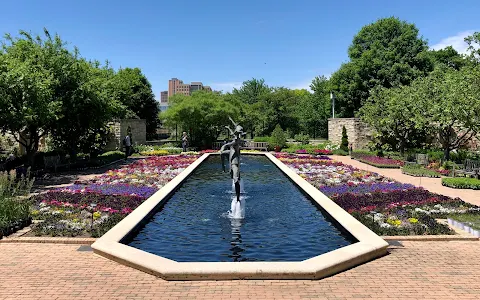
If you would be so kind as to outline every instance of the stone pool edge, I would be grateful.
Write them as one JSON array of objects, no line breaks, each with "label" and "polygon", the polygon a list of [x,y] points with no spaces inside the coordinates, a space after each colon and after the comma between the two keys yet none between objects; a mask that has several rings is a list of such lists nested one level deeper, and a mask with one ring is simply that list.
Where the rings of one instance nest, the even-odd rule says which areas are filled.
[{"label": "stone pool edge", "polygon": [[244,155],[265,155],[287,176],[300,188],[306,193],[347,231],[358,240],[358,242],[300,262],[178,262],[131,247],[121,243],[123,239],[136,229],[142,221],[151,216],[155,208],[165,202],[199,165],[211,155],[219,155],[215,153],[207,153],[203,155],[167,184],[99,239],[91,246],[96,254],[167,280],[221,280],[244,279],[318,279],[332,275],[386,254],[388,243],[378,236],[337,205],[317,189],[306,181],[271,154],[272,153],[249,153]]}]

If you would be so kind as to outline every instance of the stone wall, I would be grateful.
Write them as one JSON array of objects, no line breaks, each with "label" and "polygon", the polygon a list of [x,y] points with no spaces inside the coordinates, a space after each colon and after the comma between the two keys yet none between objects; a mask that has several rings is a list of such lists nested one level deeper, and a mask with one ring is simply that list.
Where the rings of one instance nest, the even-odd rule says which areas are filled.
[{"label": "stone wall", "polygon": [[353,143],[352,144],[353,149],[362,149],[366,148],[371,138],[373,133],[372,129],[358,118],[329,118],[328,121],[328,140],[336,144],[340,144],[342,136],[342,130],[343,126],[345,126],[347,133],[349,143]]},{"label": "stone wall", "polygon": [[131,129],[131,134],[133,145],[146,144],[146,119],[123,119],[110,123],[110,125],[113,129],[113,137],[107,145],[106,150],[115,150],[117,149],[122,150],[123,146],[122,142],[127,133],[129,128]]}]

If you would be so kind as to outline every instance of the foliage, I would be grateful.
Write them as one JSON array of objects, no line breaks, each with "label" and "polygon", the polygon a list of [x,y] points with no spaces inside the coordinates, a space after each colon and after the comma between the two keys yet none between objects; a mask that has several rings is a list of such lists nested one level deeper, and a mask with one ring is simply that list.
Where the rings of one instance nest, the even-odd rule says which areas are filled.
[{"label": "foliage", "polygon": [[190,139],[190,145],[195,146],[201,146],[208,149],[212,144],[224,130],[224,126],[232,124],[227,117],[231,116],[234,119],[238,118],[239,110],[235,105],[230,102],[226,101],[225,96],[217,93],[212,93],[204,91],[198,91],[189,96],[177,94],[170,98],[170,108],[161,114],[161,119],[165,120],[166,126],[174,127],[178,124],[183,130],[188,132]]},{"label": "foliage", "polygon": [[476,230],[480,230],[480,215],[477,211],[477,213],[468,213],[458,214],[460,213],[452,214],[448,215],[448,217],[459,222],[461,222]]},{"label": "foliage", "polygon": [[332,153],[334,155],[344,156],[348,156],[349,154],[349,152],[347,151],[345,151],[341,149],[335,149],[337,150],[333,150]]},{"label": "foliage", "polygon": [[410,24],[393,17],[379,20],[362,28],[355,36],[348,50],[350,61],[342,65],[330,78],[331,87],[336,93],[339,114],[343,117],[352,117],[370,96],[371,91],[378,87],[390,88],[407,85],[415,79],[425,75],[432,70],[433,64],[430,58],[422,53],[428,49],[427,42],[418,36],[418,30],[414,24]]},{"label": "foliage", "polygon": [[274,147],[278,147],[283,148],[286,146],[286,139],[285,132],[284,132],[279,124],[278,123],[272,133],[270,141],[272,146]]},{"label": "foliage", "polygon": [[414,148],[420,146],[425,139],[426,134],[424,128],[418,128],[415,115],[421,112],[421,108],[418,102],[410,100],[410,88],[403,86],[404,87],[386,89],[382,88],[376,89],[372,92],[370,97],[360,109],[361,119],[374,128],[379,135],[380,144],[388,144],[394,149],[399,150],[402,156],[407,148]]},{"label": "foliage", "polygon": [[346,152],[350,151],[349,150],[349,144],[348,140],[347,131],[344,125],[342,128],[342,135],[340,149]]},{"label": "foliage", "polygon": [[298,142],[301,142],[302,145],[306,145],[309,144],[310,140],[309,136],[304,134],[297,134],[294,136],[294,140]]},{"label": "foliage", "polygon": [[480,188],[480,180],[475,178],[442,178],[442,185],[445,186],[453,188],[464,189],[470,189],[479,190]]},{"label": "foliage", "polygon": [[439,178],[440,174],[436,171],[425,168],[423,166],[415,164],[405,164],[402,169],[402,173],[405,174],[417,177],[426,177]]},{"label": "foliage", "polygon": [[255,136],[253,140],[255,142],[268,142],[270,141],[270,137],[266,136]]},{"label": "foliage", "polygon": [[330,115],[331,106],[329,97],[330,89],[328,79],[324,76],[320,76],[314,78],[310,86],[314,94],[305,94],[300,100],[297,109],[297,114],[300,124],[302,130],[314,138],[319,137],[327,137],[328,134],[327,129],[327,121]]},{"label": "foliage", "polygon": [[[20,36],[16,39],[7,34],[0,55],[0,124],[2,132],[11,132],[16,140],[26,148],[30,164],[33,164],[33,155],[37,151],[40,138],[48,132],[48,128],[57,120],[61,103],[53,98],[56,79],[49,68],[43,62],[46,58],[46,51],[44,51],[43,42],[40,37],[34,38],[28,33],[21,31]],[[20,133],[31,138],[26,140],[20,139]]]},{"label": "foliage", "polygon": [[6,172],[0,172],[0,236],[7,235],[27,224],[26,222],[30,219],[30,203],[25,199],[18,196],[27,196],[30,192],[34,179],[30,179],[29,173],[27,171],[27,176],[23,176],[18,179],[14,171],[13,170],[10,174]]},{"label": "foliage", "polygon": [[109,91],[113,99],[124,105],[125,109],[121,111],[119,117],[126,118],[138,118],[146,120],[146,126],[147,134],[149,138],[153,137],[159,124],[158,113],[159,115],[159,107],[152,91],[151,84],[139,68],[125,68],[120,70],[111,77]]},{"label": "foliage", "polygon": [[441,144],[444,152],[444,160],[450,160],[450,150],[459,148],[470,140],[480,129],[480,103],[478,99],[480,96],[480,68],[476,67],[465,67],[458,71],[451,69],[438,69],[432,72],[429,76],[415,81],[409,88],[409,99],[419,104],[422,109],[415,114],[415,121],[418,127],[429,128],[433,134],[437,135],[439,143]]}]

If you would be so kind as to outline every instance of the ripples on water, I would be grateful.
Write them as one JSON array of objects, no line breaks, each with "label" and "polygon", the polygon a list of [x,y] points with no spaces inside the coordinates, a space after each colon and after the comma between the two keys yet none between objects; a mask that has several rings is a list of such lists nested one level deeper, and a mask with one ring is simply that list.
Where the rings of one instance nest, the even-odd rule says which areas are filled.
[{"label": "ripples on water", "polygon": [[232,200],[235,196],[231,189],[231,180],[228,173],[222,173],[220,156],[211,156],[201,164],[168,201],[164,207],[158,212],[151,219],[127,245],[181,262],[204,261],[300,261],[351,244],[353,241],[344,236],[336,227],[331,224],[303,193],[265,156],[250,156],[242,155],[241,175],[246,193],[242,195],[246,201],[245,219],[229,219],[228,214]]}]

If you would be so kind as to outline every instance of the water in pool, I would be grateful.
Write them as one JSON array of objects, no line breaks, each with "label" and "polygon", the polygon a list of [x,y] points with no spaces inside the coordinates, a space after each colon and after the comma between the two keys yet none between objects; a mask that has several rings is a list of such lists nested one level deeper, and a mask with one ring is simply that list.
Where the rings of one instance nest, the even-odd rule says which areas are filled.
[{"label": "water in pool", "polygon": [[241,162],[241,174],[244,192],[241,197],[245,203],[245,219],[230,219],[228,211],[235,196],[229,174],[222,172],[220,157],[214,154],[201,164],[173,195],[168,201],[126,244],[133,247],[180,262],[220,262],[243,261],[300,261],[349,245],[355,241],[341,233],[317,208],[308,197],[301,192],[296,185],[292,182],[265,156],[243,155]]}]

